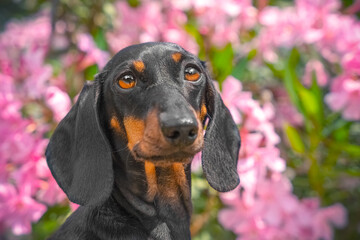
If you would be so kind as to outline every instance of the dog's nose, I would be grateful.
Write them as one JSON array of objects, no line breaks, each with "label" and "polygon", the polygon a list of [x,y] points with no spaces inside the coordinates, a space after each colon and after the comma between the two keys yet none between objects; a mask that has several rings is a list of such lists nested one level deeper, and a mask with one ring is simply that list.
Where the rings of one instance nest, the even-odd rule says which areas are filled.
[{"label": "dog's nose", "polygon": [[198,125],[196,120],[190,117],[184,117],[176,118],[172,117],[167,114],[160,114],[160,119],[161,129],[164,136],[167,141],[173,145],[178,146],[187,146],[193,143],[197,137]]}]

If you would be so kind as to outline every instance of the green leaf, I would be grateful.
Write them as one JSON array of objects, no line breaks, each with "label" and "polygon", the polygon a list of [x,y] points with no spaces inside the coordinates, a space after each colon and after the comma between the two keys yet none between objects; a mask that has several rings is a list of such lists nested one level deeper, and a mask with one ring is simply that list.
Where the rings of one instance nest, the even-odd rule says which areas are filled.
[{"label": "green leaf", "polygon": [[316,96],[309,90],[303,87],[298,87],[297,90],[299,94],[299,99],[306,113],[311,116],[317,116],[318,113],[320,109]]},{"label": "green leaf", "polygon": [[84,73],[86,81],[87,80],[93,80],[96,73],[98,73],[99,69],[98,69],[97,65],[92,65],[85,69]]},{"label": "green leaf", "polygon": [[311,158],[311,165],[309,171],[309,179],[311,187],[321,196],[323,195],[324,191],[323,185],[324,179],[319,165],[316,160],[317,159]]},{"label": "green leaf", "polygon": [[251,60],[255,58],[257,54],[257,49],[253,49],[249,51],[247,58],[249,60]]},{"label": "green leaf", "polygon": [[213,48],[210,57],[214,73],[218,82],[219,82],[220,87],[225,78],[231,74],[233,68],[232,63],[234,55],[234,53],[231,44],[227,44],[223,49],[217,49]]},{"label": "green leaf", "polygon": [[132,7],[135,8],[141,5],[141,1],[139,0],[127,0],[128,4]]},{"label": "green leaf", "polygon": [[[344,152],[348,154],[353,157],[358,158],[360,157],[360,146],[356,145],[341,141],[337,142],[328,141],[330,142],[328,142],[330,148],[333,150],[336,150],[340,152]],[[360,162],[360,158],[359,160],[354,160]]]},{"label": "green leaf", "polygon": [[46,239],[50,237],[55,230],[57,230],[66,218],[70,212],[70,207],[67,205],[56,205],[54,206],[49,208],[47,211],[38,222],[33,224],[32,227],[32,235],[33,239]]},{"label": "green leaf", "polygon": [[241,58],[233,69],[232,73],[231,75],[238,79],[242,79],[243,75],[244,75],[245,71],[247,68],[249,61],[255,57],[257,53],[257,51],[255,48],[248,53],[248,56]]},{"label": "green leaf", "polygon": [[284,129],[287,137],[291,146],[294,151],[300,153],[304,153],[305,151],[305,147],[303,142],[298,132],[295,128],[288,124],[285,124]]},{"label": "green leaf", "polygon": [[291,52],[287,60],[285,65],[284,84],[287,91],[290,99],[297,108],[302,112],[303,112],[302,106],[300,103],[299,97],[297,93],[297,87],[299,87],[299,81],[298,81],[295,69],[299,61],[299,55],[298,51],[294,48]]},{"label": "green leaf", "polygon": [[276,78],[283,79],[285,78],[285,73],[284,68],[280,68],[275,65],[276,64],[269,63],[265,63],[266,65]]},{"label": "green leaf", "polygon": [[238,79],[242,79],[242,77],[246,69],[248,63],[248,59],[245,57],[246,58],[241,58],[239,62],[236,65],[233,70],[231,75]]},{"label": "green leaf", "polygon": [[349,154],[356,157],[360,157],[360,146],[352,144],[346,143],[342,145],[343,147],[342,149]]},{"label": "green leaf", "polygon": [[94,40],[96,44],[97,47],[102,50],[108,50],[108,46],[107,41],[105,35],[105,33],[103,29],[97,29],[96,34],[95,32]]},{"label": "green leaf", "polygon": [[347,141],[349,136],[349,129],[347,126],[346,128],[347,124],[346,126],[336,129],[337,130],[333,131],[333,135],[335,140],[339,142]]},{"label": "green leaf", "polygon": [[316,75],[314,74],[313,73],[313,78],[312,85],[310,89],[316,99],[318,107],[319,108],[316,114],[316,117],[318,121],[321,125],[324,125],[324,102],[323,98],[324,98],[322,90],[319,86],[316,79]]},{"label": "green leaf", "polygon": [[345,128],[347,131],[349,128],[350,123],[345,120],[339,116],[337,116],[338,118],[334,120],[335,119],[330,119],[332,120],[328,123],[326,125],[322,131],[322,133],[323,137],[327,137],[329,136],[335,131],[339,129]]},{"label": "green leaf", "polygon": [[196,26],[196,21],[195,19],[190,17],[184,27],[185,31],[195,39],[197,44],[198,44],[199,48],[198,56],[199,58],[204,60],[207,59],[207,52],[204,45],[204,37],[200,34],[198,29]]},{"label": "green leaf", "polygon": [[348,174],[349,176],[356,177],[360,177],[360,170],[352,169],[347,169],[345,170],[346,174]]}]

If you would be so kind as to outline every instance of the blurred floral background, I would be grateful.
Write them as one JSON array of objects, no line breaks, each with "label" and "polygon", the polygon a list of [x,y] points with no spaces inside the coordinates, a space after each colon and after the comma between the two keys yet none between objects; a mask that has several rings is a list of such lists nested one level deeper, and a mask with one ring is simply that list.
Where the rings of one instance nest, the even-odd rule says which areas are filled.
[{"label": "blurred floral background", "polygon": [[191,229],[194,240],[221,239],[297,239],[301,240],[360,239],[360,43],[359,0],[198,0],[130,0],[126,1],[68,0],[1,0],[0,7],[0,240],[47,239],[77,206],[69,202],[51,175],[44,157],[44,151],[53,130],[72,105],[85,80],[93,80],[94,76],[118,50],[132,44],[151,41],[167,41],[177,43],[207,62],[226,104],[238,125],[242,140],[238,169],[241,181],[240,186],[231,192],[220,194],[210,188],[202,175],[198,157],[193,161],[193,184],[192,195],[194,207]]}]

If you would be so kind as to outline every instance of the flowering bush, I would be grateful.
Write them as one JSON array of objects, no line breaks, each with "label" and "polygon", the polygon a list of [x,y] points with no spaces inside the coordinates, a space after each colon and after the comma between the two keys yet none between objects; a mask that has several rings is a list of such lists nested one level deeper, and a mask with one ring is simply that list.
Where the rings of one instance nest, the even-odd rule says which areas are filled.
[{"label": "flowering bush", "polygon": [[[220,3],[216,1],[168,0],[118,1],[101,4],[97,1],[74,0],[58,3],[55,13],[49,13],[50,6],[41,1],[32,6],[40,11],[21,20],[10,19],[0,36],[0,239],[42,239],[48,237],[63,221],[73,208],[51,175],[43,155],[49,137],[57,124],[69,110],[85,80],[90,80],[115,52],[131,44],[150,41],[168,41],[178,43],[207,62],[216,79],[224,101],[238,126],[242,139],[238,168],[241,183],[234,191],[219,194],[210,189],[196,165],[199,159],[194,160],[193,187],[194,214],[190,228],[195,239],[332,239],[339,235],[343,239],[354,239],[359,236],[360,217],[358,204],[360,179],[360,106],[360,25],[356,13],[360,8],[359,0],[349,7],[349,1],[329,0],[297,0],[293,3],[278,1],[225,0]],[[52,27],[51,17],[57,20]]]}]

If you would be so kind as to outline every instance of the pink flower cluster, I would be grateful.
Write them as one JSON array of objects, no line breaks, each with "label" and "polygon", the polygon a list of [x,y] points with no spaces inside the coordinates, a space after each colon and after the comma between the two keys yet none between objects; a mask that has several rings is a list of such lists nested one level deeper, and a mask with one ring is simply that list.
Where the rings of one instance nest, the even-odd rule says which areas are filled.
[{"label": "pink flower cluster", "polygon": [[107,39],[112,51],[116,52],[123,48],[132,44],[153,41],[165,41],[177,43],[192,52],[197,54],[198,47],[194,39],[186,33],[183,27],[187,20],[186,14],[172,5],[171,1],[163,1],[148,0],[142,1],[141,5],[135,8],[130,7],[127,2],[119,1],[116,4],[116,8],[118,15],[114,24],[115,30],[107,34]]},{"label": "pink flower cluster", "polygon": [[50,35],[50,19],[46,16],[41,16],[35,19],[24,22],[15,22],[8,24],[6,29],[0,36],[0,106],[1,110],[0,119],[0,230],[12,229],[15,235],[31,233],[31,223],[38,221],[49,206],[64,200],[65,196],[54,180],[47,166],[44,153],[48,140],[42,136],[49,130],[45,113],[51,111],[55,121],[59,121],[66,113],[71,105],[70,97],[60,88],[63,84],[52,78],[52,67],[45,63],[44,59],[47,52]]},{"label": "pink flower cluster", "polygon": [[[353,15],[344,15],[338,11],[341,5],[340,0],[296,0],[295,6],[281,9],[277,7],[267,7],[259,13],[259,23],[263,26],[260,32],[255,44],[262,54],[265,60],[272,62],[277,60],[276,50],[281,47],[290,48],[296,46],[301,46],[311,45],[330,63],[342,62],[343,75],[331,80],[331,91],[326,97],[326,101],[330,108],[335,111],[341,111],[344,118],[350,120],[360,120],[360,110],[353,104],[360,102],[359,87],[359,79],[356,67],[359,61],[358,56],[360,49],[360,24]],[[312,80],[312,73],[315,73],[319,85],[324,86],[328,84],[328,76],[321,62],[317,59],[313,59],[307,62],[305,73],[303,80],[305,85],[310,85]]]},{"label": "pink flower cluster", "polygon": [[[115,5],[117,14],[112,31],[107,32],[106,37],[111,50],[115,52],[131,44],[152,41],[167,41],[177,43],[195,54],[200,51],[194,36],[201,35],[206,52],[214,46],[220,48],[230,43],[241,55],[246,47],[256,48],[267,62],[275,62],[278,58],[278,48],[294,48],[305,49],[310,46],[331,64],[341,63],[342,73],[333,79],[319,58],[310,59],[306,65],[303,78],[304,85],[310,86],[314,73],[319,86],[330,86],[330,93],[326,95],[325,100],[331,110],[341,112],[344,118],[350,120],[360,120],[360,109],[357,105],[360,101],[360,23],[350,15],[339,14],[340,0],[296,0],[295,6],[286,8],[266,7],[258,11],[252,4],[252,0],[225,0],[221,2],[210,0],[195,1],[191,0],[143,0],[137,8],[130,7],[126,1],[117,1]],[[31,223],[38,221],[49,206],[63,201],[65,197],[48,170],[44,156],[44,151],[48,141],[44,136],[54,124],[60,121],[70,108],[71,102],[66,90],[64,72],[57,73],[45,60],[50,42],[50,19],[44,14],[34,19],[22,22],[11,22],[0,36],[0,231],[11,229],[14,234],[25,234],[31,232]],[[277,146],[280,140],[273,127],[274,107],[269,101],[262,104],[252,98],[252,93],[243,91],[241,82],[229,76],[222,86],[222,95],[237,124],[241,125],[242,147],[239,158],[238,170],[241,180],[240,186],[232,192],[221,194],[221,199],[229,207],[220,211],[219,219],[222,224],[236,233],[240,239],[332,239],[332,226],[341,227],[346,224],[346,211],[339,203],[322,209],[318,199],[313,198],[300,200],[292,192],[291,183],[285,173],[286,164]],[[79,72],[96,63],[101,69],[109,58],[109,54],[97,48],[90,34],[84,33],[75,33],[74,44],[79,51],[70,51],[59,61],[62,67],[74,67],[75,72]],[[53,48],[65,49],[71,46],[64,36],[66,24],[60,21],[56,23]],[[301,124],[302,117],[288,105],[281,108],[284,116],[291,115],[294,125]],[[259,32],[250,45],[240,44],[240,37],[250,29]],[[353,12],[356,6],[348,9]]]},{"label": "pink flower cluster", "polygon": [[219,4],[214,0],[205,1],[179,0],[172,1],[168,0],[159,1],[151,0],[142,1],[141,5],[135,8],[130,7],[126,2],[118,1],[116,7],[118,14],[115,24],[115,30],[108,33],[107,38],[111,48],[115,52],[131,44],[152,41],[164,41],[176,43],[193,53],[198,53],[198,46],[193,37],[184,30],[185,25],[190,21],[194,20],[197,28],[203,37],[207,37],[212,45],[222,47],[228,43],[239,44],[239,32],[243,29],[248,29],[255,25],[256,21],[256,10],[251,4],[251,0],[226,0]]},{"label": "pink flower cluster", "polygon": [[190,0],[184,1],[178,0],[176,1],[172,1],[174,7],[186,12],[191,10],[196,23],[197,28],[202,36],[208,39],[213,46],[222,47],[231,42],[235,46],[239,46],[240,42],[240,34],[242,30],[247,30],[255,26],[256,23],[257,11],[252,5],[252,0],[223,0],[220,5],[217,0],[199,1],[194,1]]},{"label": "pink flower cluster", "polygon": [[337,111],[342,111],[342,116],[346,119],[355,121],[360,119],[360,106],[359,108],[360,99],[360,48],[355,52],[346,54],[344,58],[342,64],[344,69],[344,73],[334,79],[331,87],[331,91],[325,98],[325,100],[332,110]]},{"label": "pink flower cluster", "polygon": [[101,50],[97,47],[91,35],[87,33],[76,33],[76,40],[75,44],[77,47],[76,51],[67,53],[64,57],[62,61],[65,67],[69,67],[76,66],[76,72],[83,72],[86,68],[95,64],[101,69],[105,66],[110,57],[108,52]]},{"label": "pink flower cluster", "polygon": [[222,96],[225,103],[229,108],[236,122],[242,126],[240,132],[242,140],[242,146],[239,157],[238,171],[240,178],[240,184],[235,190],[220,195],[221,200],[229,207],[220,211],[219,220],[224,227],[231,230],[238,235],[238,239],[315,239],[333,239],[332,226],[341,227],[346,224],[346,210],[342,205],[338,204],[324,208],[320,207],[319,200],[315,198],[299,200],[292,192],[292,187],[291,183],[284,173],[286,163],[280,156],[280,152],[276,145],[280,141],[279,137],[275,132],[271,121],[274,116],[274,110],[269,102],[260,107],[260,103],[253,99],[251,93],[242,91],[242,86],[239,80],[229,76],[223,84]]}]

